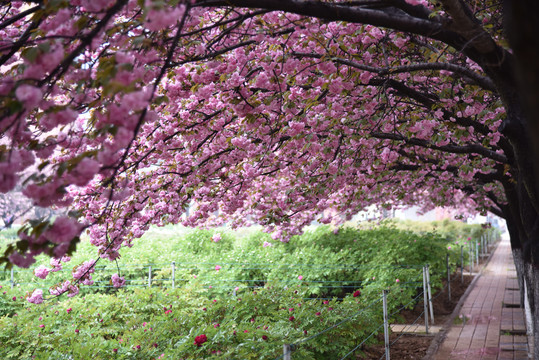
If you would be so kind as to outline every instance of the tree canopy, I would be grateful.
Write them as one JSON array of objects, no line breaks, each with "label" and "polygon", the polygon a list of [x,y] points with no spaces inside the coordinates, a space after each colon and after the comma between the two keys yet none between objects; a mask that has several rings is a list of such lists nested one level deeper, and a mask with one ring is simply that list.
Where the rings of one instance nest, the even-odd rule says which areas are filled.
[{"label": "tree canopy", "polygon": [[46,253],[59,259],[74,250],[82,231],[87,230],[101,257],[116,260],[122,245],[130,246],[151,224],[182,223],[188,226],[260,223],[277,239],[285,241],[315,219],[325,223],[348,218],[372,203],[387,206],[421,204],[425,209],[440,205],[463,206],[472,211],[488,211],[508,219],[514,250],[521,250],[528,264],[535,255],[539,206],[531,142],[515,73],[515,57],[505,37],[502,4],[497,1],[362,0],[358,1],[252,0],[137,1],[133,0],[13,1],[0,6],[0,191],[7,193],[21,183],[23,194],[37,206],[64,209],[63,217],[31,220],[21,229],[18,242],[9,247],[0,261],[28,267],[36,255]]}]

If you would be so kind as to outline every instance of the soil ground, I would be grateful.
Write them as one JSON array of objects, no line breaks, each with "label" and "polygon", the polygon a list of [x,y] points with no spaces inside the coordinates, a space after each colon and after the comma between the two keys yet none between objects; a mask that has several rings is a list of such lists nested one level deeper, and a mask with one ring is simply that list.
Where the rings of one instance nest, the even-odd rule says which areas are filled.
[{"label": "soil ground", "polygon": [[[460,280],[460,271],[458,275],[453,273],[451,285],[451,301],[449,301],[447,291],[446,282],[444,281],[443,291],[440,291],[433,295],[433,309],[435,316],[435,323],[442,326],[448,320],[461,297],[473,279],[473,277],[465,274],[463,283]],[[425,355],[433,339],[435,334],[430,335],[420,334],[400,334],[392,333],[390,336],[390,344],[399,338],[390,348],[390,353],[391,359],[408,360],[422,359]],[[383,334],[378,335],[379,344],[366,346],[357,354],[356,359],[385,359],[385,352]],[[420,316],[423,311],[423,301],[419,301],[412,310],[402,310],[400,315],[403,319],[402,323],[411,324]],[[422,318],[415,323],[424,324],[424,319]]]}]

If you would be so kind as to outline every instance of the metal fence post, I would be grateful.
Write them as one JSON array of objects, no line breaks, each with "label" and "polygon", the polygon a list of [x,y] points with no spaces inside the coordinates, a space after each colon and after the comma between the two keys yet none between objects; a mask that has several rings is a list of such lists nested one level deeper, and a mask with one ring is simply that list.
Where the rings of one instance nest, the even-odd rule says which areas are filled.
[{"label": "metal fence post", "polygon": [[289,344],[284,344],[283,347],[283,360],[291,360],[291,345]]},{"label": "metal fence post", "polygon": [[476,252],[475,250],[476,258],[476,263],[479,269],[479,242],[476,242],[476,247],[475,245]]},{"label": "metal fence post", "polygon": [[11,289],[15,288],[14,287],[14,270],[12,266],[11,271]]},{"label": "metal fence post", "polygon": [[469,250],[470,264],[470,275],[472,275],[474,263],[473,249],[473,245],[471,241],[470,244]]},{"label": "metal fence post", "polygon": [[175,261],[172,261],[172,289],[176,288],[175,287]]},{"label": "metal fence post", "polygon": [[447,253],[446,256],[447,277],[448,293],[448,299],[450,303],[451,301],[451,279],[450,268],[449,257],[449,253]]},{"label": "metal fence post", "polygon": [[383,290],[383,310],[384,332],[385,352],[385,356],[386,360],[390,360],[390,355],[389,334],[389,323],[387,307],[387,294],[388,290]]},{"label": "metal fence post", "polygon": [[429,334],[428,317],[428,299],[427,290],[426,271],[426,267],[423,267],[423,283],[424,303],[424,314],[425,322],[426,334]]},{"label": "metal fence post", "polygon": [[463,251],[463,247],[462,245],[460,246],[461,250],[460,264],[461,270],[461,284],[463,281],[464,262]]},{"label": "metal fence post", "polygon": [[150,287],[151,289],[152,283],[152,267],[153,266],[149,265],[148,276],[148,287]]},{"label": "metal fence post", "polygon": [[431,322],[434,326],[434,318],[432,300],[432,294],[430,281],[429,266],[428,264],[426,267],[426,274],[427,284],[428,296],[429,306],[431,317]]}]

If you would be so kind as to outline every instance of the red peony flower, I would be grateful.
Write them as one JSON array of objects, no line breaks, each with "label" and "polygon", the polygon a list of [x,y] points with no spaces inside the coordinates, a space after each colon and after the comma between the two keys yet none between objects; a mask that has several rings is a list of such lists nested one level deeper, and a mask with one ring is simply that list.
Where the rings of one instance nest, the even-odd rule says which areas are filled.
[{"label": "red peony flower", "polygon": [[295,319],[295,317],[294,316],[290,316],[289,319],[290,321],[294,321]]},{"label": "red peony flower", "polygon": [[353,293],[353,297],[357,297],[362,293],[358,290]]},{"label": "red peony flower", "polygon": [[198,347],[203,346],[201,345],[207,341],[207,336],[205,334],[201,334],[201,335],[195,337],[195,339],[194,344]]}]

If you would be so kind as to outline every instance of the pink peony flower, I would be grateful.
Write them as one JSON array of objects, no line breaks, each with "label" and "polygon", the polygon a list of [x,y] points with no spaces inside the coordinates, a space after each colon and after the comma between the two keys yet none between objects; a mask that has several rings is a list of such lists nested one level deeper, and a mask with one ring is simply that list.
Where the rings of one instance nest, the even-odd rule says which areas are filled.
[{"label": "pink peony flower", "polygon": [[194,343],[197,347],[201,347],[203,343],[205,343],[207,340],[207,336],[205,334],[201,334],[201,335],[195,337]]},{"label": "pink peony flower", "polygon": [[219,233],[217,233],[212,236],[212,240],[216,243],[220,241],[221,239],[221,234]]},{"label": "pink peony flower", "polygon": [[220,265],[216,265],[215,268],[216,271],[218,271],[222,268],[221,267]]},{"label": "pink peony flower", "polygon": [[301,276],[300,274],[298,277],[299,280],[302,280],[303,278],[302,274]]}]

